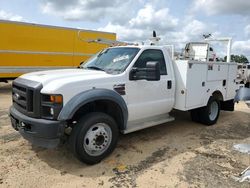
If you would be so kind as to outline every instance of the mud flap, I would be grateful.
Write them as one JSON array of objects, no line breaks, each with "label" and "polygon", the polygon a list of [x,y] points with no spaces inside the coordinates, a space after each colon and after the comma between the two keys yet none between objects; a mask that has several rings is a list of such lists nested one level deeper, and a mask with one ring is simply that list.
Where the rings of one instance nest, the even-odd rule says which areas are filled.
[{"label": "mud flap", "polygon": [[220,102],[221,110],[228,111],[234,111],[234,100],[232,99],[233,100],[226,101],[222,101]]}]

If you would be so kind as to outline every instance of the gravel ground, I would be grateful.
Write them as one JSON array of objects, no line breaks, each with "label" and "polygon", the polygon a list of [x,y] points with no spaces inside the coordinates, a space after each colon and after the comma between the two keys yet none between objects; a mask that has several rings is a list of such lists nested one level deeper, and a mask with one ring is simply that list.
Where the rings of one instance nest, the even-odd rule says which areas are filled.
[{"label": "gravel ground", "polygon": [[233,144],[246,143],[250,143],[250,109],[243,103],[236,104],[236,110],[233,112],[221,112],[219,120],[216,125],[208,127],[192,122],[188,113],[178,112],[172,112],[177,121],[164,124],[126,135],[121,135],[118,145],[114,152],[107,158],[99,164],[93,166],[89,166],[81,163],[73,157],[65,145],[49,150],[33,146],[19,135],[16,131],[11,128],[10,121],[8,117],[8,109],[11,104],[11,85],[0,83],[0,187],[21,187],[25,188],[34,187],[68,187],[170,187],[220,187],[249,188],[250,184],[246,182],[241,183],[234,181],[233,176],[237,176],[241,172],[250,165],[250,155],[233,150]]}]

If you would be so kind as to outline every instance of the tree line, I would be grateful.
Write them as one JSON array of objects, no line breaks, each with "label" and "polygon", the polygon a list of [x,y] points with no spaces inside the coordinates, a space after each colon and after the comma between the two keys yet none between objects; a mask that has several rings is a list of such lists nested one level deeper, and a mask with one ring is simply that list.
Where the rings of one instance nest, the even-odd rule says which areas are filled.
[{"label": "tree line", "polygon": [[[246,56],[242,55],[236,55],[232,54],[231,56],[231,60],[232,62],[241,63],[248,63],[249,62]],[[224,58],[224,61],[226,61],[227,57],[226,55]]]}]

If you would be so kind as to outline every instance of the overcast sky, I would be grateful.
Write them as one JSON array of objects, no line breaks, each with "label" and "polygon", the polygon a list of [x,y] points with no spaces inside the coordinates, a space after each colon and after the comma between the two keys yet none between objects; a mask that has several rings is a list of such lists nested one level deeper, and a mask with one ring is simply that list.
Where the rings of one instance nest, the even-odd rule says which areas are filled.
[{"label": "overcast sky", "polygon": [[20,21],[52,25],[89,29],[113,32],[117,33],[118,40],[131,41],[144,41],[152,35],[152,30],[156,30],[158,34],[162,39],[162,43],[174,44],[179,47],[184,45],[186,41],[198,41],[202,39],[202,34],[209,33],[216,37],[233,37],[233,53],[246,55],[250,61],[250,0],[136,0],[58,0],[0,0],[0,19]]}]

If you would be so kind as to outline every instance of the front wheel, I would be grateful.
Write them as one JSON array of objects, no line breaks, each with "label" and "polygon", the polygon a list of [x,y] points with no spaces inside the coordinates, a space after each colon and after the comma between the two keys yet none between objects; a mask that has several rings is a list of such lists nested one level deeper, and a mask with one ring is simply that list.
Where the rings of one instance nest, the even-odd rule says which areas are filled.
[{"label": "front wheel", "polygon": [[200,122],[206,125],[212,125],[216,123],[218,119],[220,112],[220,102],[214,97],[210,97],[210,98],[206,107],[200,108],[199,113],[199,118]]},{"label": "front wheel", "polygon": [[113,151],[116,146],[118,138],[119,133],[117,125],[113,118],[106,114],[98,112],[87,114],[87,115],[79,119],[78,123],[73,128],[69,139],[70,147],[73,152],[78,159],[83,162],[89,164],[95,164],[99,162],[107,156]]}]

